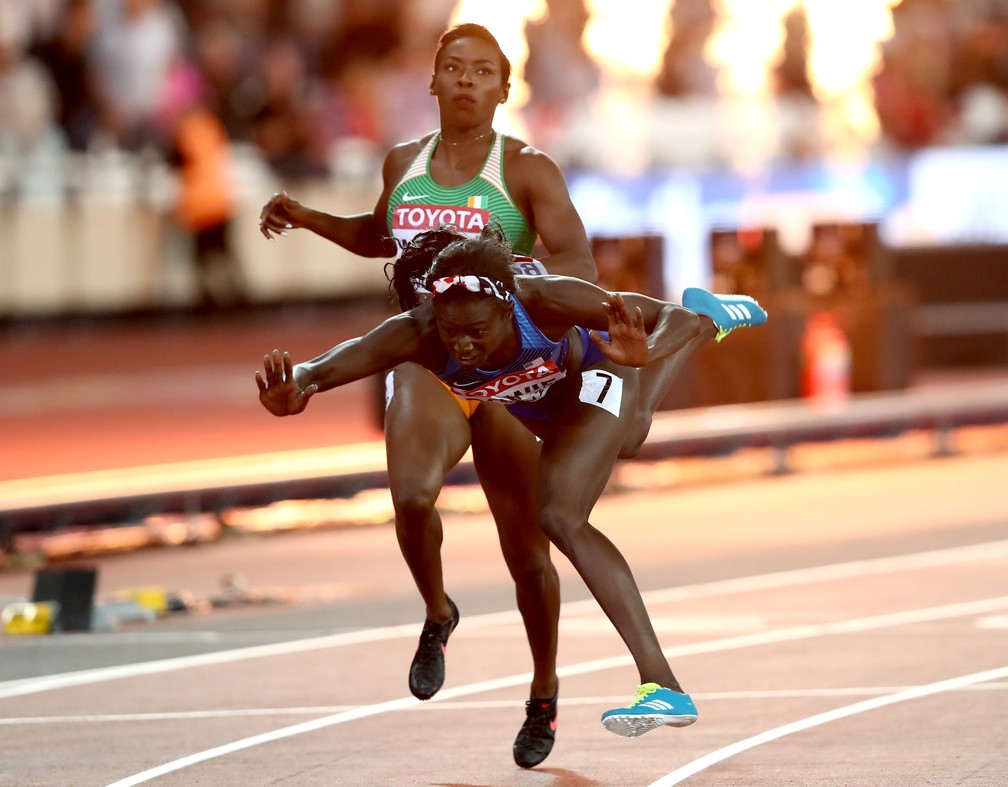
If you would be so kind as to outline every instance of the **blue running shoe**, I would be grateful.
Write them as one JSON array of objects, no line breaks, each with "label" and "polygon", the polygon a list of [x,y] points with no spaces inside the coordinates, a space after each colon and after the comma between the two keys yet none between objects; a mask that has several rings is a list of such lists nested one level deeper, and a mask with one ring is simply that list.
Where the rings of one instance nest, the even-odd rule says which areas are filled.
[{"label": "blue running shoe", "polygon": [[719,331],[715,339],[718,343],[732,331],[741,327],[756,326],[764,324],[767,320],[767,313],[754,298],[743,295],[716,295],[700,288],[688,288],[683,292],[682,305],[695,313],[709,317],[715,324]]},{"label": "blue running shoe", "polygon": [[698,716],[696,708],[690,696],[661,686],[656,683],[645,683],[639,687],[635,698],[628,706],[607,711],[601,716],[601,722],[609,731],[627,738],[637,737],[657,727],[665,725],[677,727],[685,727],[695,722]]}]

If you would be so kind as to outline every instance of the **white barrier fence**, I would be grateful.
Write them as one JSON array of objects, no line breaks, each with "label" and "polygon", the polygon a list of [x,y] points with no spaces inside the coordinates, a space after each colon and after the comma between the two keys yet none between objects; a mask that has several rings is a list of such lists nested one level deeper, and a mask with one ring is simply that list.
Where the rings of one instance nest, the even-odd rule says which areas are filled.
[{"label": "white barrier fence", "polygon": [[[0,317],[17,317],[79,312],[111,312],[190,305],[197,294],[188,239],[175,225],[170,212],[174,183],[167,165],[115,152],[78,159],[59,155],[31,166],[48,174],[33,179],[7,159],[0,164],[9,177],[0,179],[0,224]],[[365,261],[307,232],[296,232],[271,244],[258,231],[259,211],[279,185],[254,154],[236,154],[235,179],[240,208],[231,228],[231,236],[252,300],[295,299],[383,294],[387,287],[381,260]],[[290,188],[291,193],[306,204],[334,213],[370,212],[381,185],[372,178],[355,177],[304,183]]]}]

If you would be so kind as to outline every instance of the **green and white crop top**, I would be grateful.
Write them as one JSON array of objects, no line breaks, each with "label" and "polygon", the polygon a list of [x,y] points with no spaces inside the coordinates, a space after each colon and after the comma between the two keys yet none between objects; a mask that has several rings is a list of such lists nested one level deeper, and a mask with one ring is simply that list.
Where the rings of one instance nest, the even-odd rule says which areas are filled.
[{"label": "green and white crop top", "polygon": [[536,235],[510,196],[504,181],[503,160],[505,136],[496,132],[484,165],[474,178],[467,183],[456,187],[443,187],[435,182],[429,171],[430,159],[440,139],[440,132],[436,132],[423,147],[390,195],[387,212],[387,223],[400,251],[418,233],[451,224],[466,234],[476,235],[491,221],[498,222],[511,244],[516,255],[529,255],[536,240]]}]

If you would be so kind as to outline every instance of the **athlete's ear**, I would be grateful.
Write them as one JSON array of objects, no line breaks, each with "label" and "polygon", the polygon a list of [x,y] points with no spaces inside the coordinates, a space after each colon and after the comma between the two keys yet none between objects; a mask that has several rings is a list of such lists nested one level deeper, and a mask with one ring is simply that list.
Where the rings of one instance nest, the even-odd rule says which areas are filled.
[{"label": "athlete's ear", "polygon": [[432,75],[430,84],[429,88],[429,92],[431,96],[435,96],[436,94],[435,90],[434,89],[434,75]]},{"label": "athlete's ear", "polygon": [[502,94],[500,100],[499,98],[499,103],[502,104],[506,103],[507,99],[508,99],[510,87],[510,83],[506,83],[502,89]]}]

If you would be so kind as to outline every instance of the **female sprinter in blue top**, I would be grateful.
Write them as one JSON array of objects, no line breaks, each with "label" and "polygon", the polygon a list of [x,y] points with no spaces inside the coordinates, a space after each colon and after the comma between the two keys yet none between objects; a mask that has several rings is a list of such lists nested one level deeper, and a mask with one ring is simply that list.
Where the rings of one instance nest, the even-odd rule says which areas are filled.
[{"label": "female sprinter in blue top", "polygon": [[[275,416],[302,413],[313,395],[409,360],[431,371],[462,399],[499,402],[543,443],[534,478],[537,522],[553,544],[570,560],[630,651],[640,674],[637,695],[627,706],[604,712],[601,723],[614,733],[633,738],[660,725],[687,726],[698,718],[693,701],[682,689],[665,658],[629,566],[612,542],[590,524],[589,515],[604,489],[617,458],[626,454],[639,402],[639,368],[671,358],[687,346],[720,338],[736,328],[765,323],[766,314],[753,299],[743,296],[717,296],[694,287],[685,292],[682,306],[633,293],[608,293],[593,284],[570,277],[515,275],[511,249],[493,224],[478,238],[466,238],[446,228],[419,237],[400,259],[392,282],[402,298],[412,298],[417,268],[423,268],[438,247],[429,271],[419,277],[428,297],[364,335],[342,343],[314,359],[294,366],[288,354],[275,350],[264,358],[264,371],[256,373],[260,402]],[[496,472],[511,474],[515,468],[503,465]]]}]

